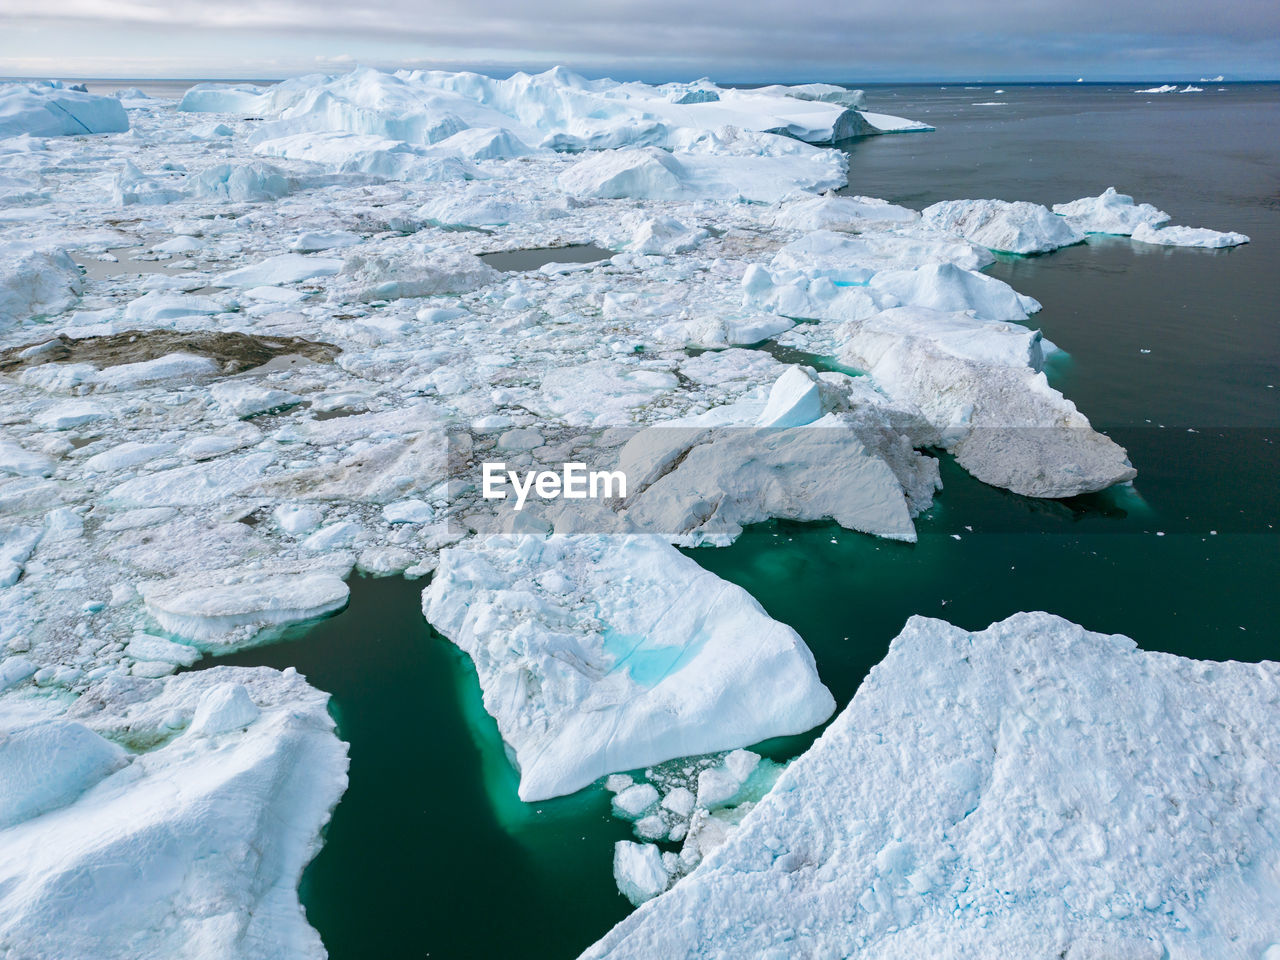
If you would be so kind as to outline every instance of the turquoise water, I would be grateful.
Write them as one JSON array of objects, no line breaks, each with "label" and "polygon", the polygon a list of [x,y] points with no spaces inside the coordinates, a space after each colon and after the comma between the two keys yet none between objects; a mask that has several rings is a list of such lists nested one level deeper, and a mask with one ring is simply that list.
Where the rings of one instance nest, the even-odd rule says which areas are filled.
[{"label": "turquoise water", "polygon": [[[1004,86],[1009,108],[971,108],[986,92],[919,87],[873,89],[871,108],[933,121],[937,134],[869,139],[850,145],[852,190],[915,206],[953,197],[995,197],[1051,203],[1097,193],[1110,184],[1174,213],[1176,222],[1244,231],[1254,243],[1232,251],[1171,250],[1104,238],[1041,257],[1004,259],[988,270],[1045,304],[1033,322],[1069,353],[1050,367],[1052,381],[1127,448],[1140,473],[1134,487],[1058,502],[1031,500],[978,483],[942,455],[943,490],[912,545],[879,541],[828,525],[766,524],[750,528],[732,547],[688,551],[704,567],[749,589],[772,615],[796,628],[815,653],[820,674],[842,707],[910,615],[937,616],[973,630],[1022,609],[1048,609],[1097,631],[1126,633],[1146,648],[1205,658],[1253,660],[1278,657],[1275,588],[1280,581],[1280,458],[1279,181],[1276,143],[1280,98],[1276,85],[1233,85],[1227,93],[1152,100],[1122,88]],[[514,775],[466,658],[422,622],[418,601],[422,582],[356,579],[347,611],[278,643],[219,661],[296,667],[332,695],[340,732],[351,744],[351,786],[301,887],[304,905],[335,960],[374,956],[571,958],[631,909],[612,884],[611,844],[629,835],[598,788],[548,803],[520,804]],[[763,752],[781,760],[803,749],[813,735],[768,743]],[[632,665],[645,676],[657,661]]]}]

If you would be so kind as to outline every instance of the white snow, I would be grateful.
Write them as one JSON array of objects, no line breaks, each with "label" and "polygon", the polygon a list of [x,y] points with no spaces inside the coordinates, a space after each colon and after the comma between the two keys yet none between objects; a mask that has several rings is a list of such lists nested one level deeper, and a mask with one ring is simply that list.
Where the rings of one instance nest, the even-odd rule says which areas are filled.
[{"label": "white snow", "polygon": [[520,771],[520,798],[534,800],[570,793],[605,775],[676,757],[733,748],[812,727],[830,715],[833,704],[801,639],[790,628],[771,620],[747,593],[705,571],[657,537],[525,536],[494,536],[441,552],[440,565],[422,598],[426,619],[472,657],[479,674],[486,710],[493,715]]},{"label": "white snow", "polygon": [[[754,956],[926,957],[931,956],[1041,956],[1256,960],[1280,941],[1280,866],[1273,837],[1280,828],[1271,799],[1280,787],[1280,736],[1270,718],[1280,687],[1277,665],[1199,662],[1140,650],[1127,637],[1097,635],[1049,614],[1020,614],[975,634],[939,621],[914,616],[843,712],[700,868],[616,926],[583,958]],[[629,851],[621,877],[634,877],[639,892],[658,885],[651,852]]]}]

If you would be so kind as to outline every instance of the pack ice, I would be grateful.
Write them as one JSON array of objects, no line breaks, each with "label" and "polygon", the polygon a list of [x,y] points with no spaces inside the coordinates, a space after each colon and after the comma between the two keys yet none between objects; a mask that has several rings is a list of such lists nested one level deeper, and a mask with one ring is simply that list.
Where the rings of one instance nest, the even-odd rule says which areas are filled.
[{"label": "pack ice", "polygon": [[[1132,478],[1135,469],[1039,372],[1053,347],[1030,323],[1040,304],[980,271],[1004,248],[1056,244],[1083,229],[1035,206],[963,200],[943,218],[872,198],[822,194],[846,181],[846,154],[824,145],[845,136],[913,126],[866,110],[859,94],[819,86],[739,91],[708,82],[656,85],[592,81],[559,69],[497,80],[468,73],[362,70],[271,85],[199,84],[178,102],[125,91],[106,99],[53,83],[0,87],[0,684],[5,729],[74,721],[87,729],[24,740],[22,750],[72,758],[12,802],[2,850],[3,941],[39,956],[99,955],[171,956],[189,943],[221,956],[317,953],[291,891],[341,782],[330,774],[341,747],[308,688],[283,673],[192,670],[197,659],[277,637],[281,628],[342,609],[349,574],[439,576],[427,593],[427,613],[472,656],[529,798],[574,790],[602,775],[671,758],[721,752],[822,722],[833,706],[800,639],[736,588],[702,572],[670,543],[723,543],[768,517],[834,518],[852,529],[905,541],[939,489],[934,446],[947,446],[976,477],[1034,496],[1064,496]],[[559,535],[486,539],[468,534],[479,511],[478,460],[561,462],[593,456],[611,470],[624,454],[643,478],[630,502],[554,519]],[[728,831],[728,812],[684,803],[692,783],[661,785],[677,808],[643,811],[641,838],[688,830],[686,871]],[[537,270],[497,270],[488,254],[549,250]],[[644,853],[620,856],[639,893],[662,878]],[[129,718],[130,705],[164,700],[173,723]],[[582,264],[554,251],[591,244],[605,255]],[[135,824],[137,841],[99,845]],[[803,364],[781,362],[783,348],[810,355]]]},{"label": "pack ice", "polygon": [[485,708],[494,718],[520,772],[520,798],[532,801],[570,793],[605,775],[678,757],[729,749],[809,729],[829,717],[835,704],[818,677],[811,654],[793,630],[770,619],[748,593],[708,573],[659,538],[639,536],[494,536],[442,551],[436,575],[422,596],[426,620],[471,656],[480,677]]},{"label": "pack ice", "polygon": [[938,620],[913,617],[844,711],[733,832],[692,874],[621,922],[583,957],[715,956],[900,958],[984,956],[1258,960],[1280,951],[1280,868],[1273,839],[1279,826],[1271,799],[1280,787],[1280,738],[1270,718],[1280,695],[1280,671],[1275,664],[1212,663],[1141,651],[1126,637],[1095,634],[1049,614],[1029,612],[973,634]]}]

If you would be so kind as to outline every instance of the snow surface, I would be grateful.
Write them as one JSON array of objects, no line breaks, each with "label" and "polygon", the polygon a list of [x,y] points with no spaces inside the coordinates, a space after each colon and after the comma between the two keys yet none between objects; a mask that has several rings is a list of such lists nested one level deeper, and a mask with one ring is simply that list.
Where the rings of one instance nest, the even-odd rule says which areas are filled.
[{"label": "snow surface", "polygon": [[[618,924],[584,958],[822,956],[892,958],[985,956],[1256,960],[1280,949],[1280,866],[1273,838],[1280,827],[1271,799],[1280,787],[1280,737],[1271,719],[1280,691],[1277,664],[1211,663],[1140,651],[1129,638],[1095,634],[1052,615],[1030,612],[972,634],[938,620],[913,617],[844,711],[733,832],[692,874]],[[620,871],[637,893],[655,885],[652,852],[627,850]]]},{"label": "snow surface", "polygon": [[[810,729],[830,716],[835,703],[818,678],[810,652],[791,628],[770,619],[745,591],[710,574],[657,537],[494,535],[442,553],[436,574],[422,596],[427,621],[471,656],[479,675],[486,710],[493,715],[520,771],[520,798],[532,801],[570,793],[606,775],[677,757],[728,749]],[[614,586],[625,577],[628,589],[622,593]]]}]

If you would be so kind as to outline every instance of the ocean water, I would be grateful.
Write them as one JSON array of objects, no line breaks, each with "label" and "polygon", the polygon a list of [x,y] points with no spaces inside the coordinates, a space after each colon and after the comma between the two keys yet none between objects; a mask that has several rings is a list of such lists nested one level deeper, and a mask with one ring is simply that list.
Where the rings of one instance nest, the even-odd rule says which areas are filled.
[{"label": "ocean water", "polygon": [[[912,545],[882,542],[825,524],[769,523],[750,528],[732,547],[689,551],[701,565],[747,588],[775,617],[794,626],[813,650],[823,679],[843,707],[910,615],[936,616],[975,629],[1022,609],[1048,609],[1098,631],[1128,634],[1145,648],[1204,658],[1254,660],[1280,657],[1275,591],[1280,579],[1280,313],[1280,148],[1280,85],[1206,85],[1204,94],[1138,95],[1131,86],[933,86],[869,87],[868,107],[932,122],[937,133],[873,138],[849,143],[851,191],[920,207],[941,199],[991,197],[1053,203],[1096,194],[1109,185],[1170,211],[1176,223],[1243,231],[1254,242],[1229,251],[1176,250],[1105,238],[1042,257],[1004,259],[987,270],[1045,304],[1032,322],[1069,353],[1051,366],[1051,379],[1100,426],[1127,447],[1140,475],[1132,488],[1059,502],[1030,500],[978,483],[944,457],[942,491]],[[612,886],[612,843],[629,835],[598,788],[544,804],[524,805],[515,798],[515,779],[466,658],[424,623],[418,608],[422,582],[356,579],[347,611],[275,644],[218,661],[296,667],[332,695],[340,732],[351,744],[351,787],[335,812],[324,848],[303,876],[302,901],[335,960],[372,956],[572,958],[631,908]],[[810,737],[766,745],[775,759],[795,755]]]}]

